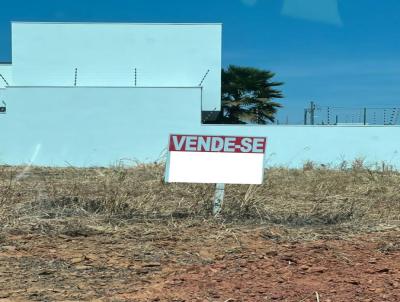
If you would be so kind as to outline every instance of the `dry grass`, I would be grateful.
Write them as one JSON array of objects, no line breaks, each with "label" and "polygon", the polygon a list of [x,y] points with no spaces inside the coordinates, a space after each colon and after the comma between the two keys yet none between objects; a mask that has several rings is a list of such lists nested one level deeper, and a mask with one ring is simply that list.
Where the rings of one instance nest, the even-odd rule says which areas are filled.
[{"label": "dry grass", "polygon": [[[125,167],[79,169],[75,168],[52,168],[32,167],[28,169],[23,167],[0,166],[0,222],[3,228],[18,228],[27,227],[32,231],[37,230],[48,233],[57,232],[68,234],[89,235],[100,230],[99,225],[106,223],[113,225],[145,220],[210,219],[214,186],[199,184],[163,184],[163,174],[164,166],[160,164],[148,164],[129,168]],[[267,170],[264,185],[228,185],[221,218],[225,221],[260,223],[274,223],[297,227],[301,226],[352,225],[374,226],[382,224],[399,226],[400,217],[400,174],[384,165],[379,169],[367,169],[360,160],[348,165],[344,163],[334,169],[315,165],[310,162],[305,164],[303,169],[293,169],[275,168]]]}]

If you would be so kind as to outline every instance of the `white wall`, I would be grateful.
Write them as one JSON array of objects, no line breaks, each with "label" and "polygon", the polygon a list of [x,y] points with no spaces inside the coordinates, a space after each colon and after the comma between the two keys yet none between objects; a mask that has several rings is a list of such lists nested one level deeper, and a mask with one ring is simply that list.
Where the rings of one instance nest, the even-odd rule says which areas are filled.
[{"label": "white wall", "polygon": [[134,68],[137,68],[137,86],[156,86],[165,87],[198,86],[207,70],[211,70],[203,83],[203,105],[205,110],[220,109],[221,71],[221,34],[222,26],[218,24],[134,24],[112,23],[45,23],[13,22],[12,28],[13,86],[74,86],[74,69],[78,68],[78,86],[134,86]]},{"label": "white wall", "polygon": [[0,116],[0,163],[15,164],[32,163],[40,165],[49,165],[64,166],[70,164],[79,166],[110,165],[123,158],[145,161],[154,160],[160,155],[170,133],[183,131],[186,125],[200,125],[201,117],[200,106],[201,88],[76,88],[69,88],[10,88],[6,89],[7,113]]},{"label": "white wall", "polygon": [[[13,83],[12,74],[12,65],[10,64],[0,63],[0,73],[8,83],[10,85],[14,84]],[[2,78],[0,76],[0,88],[4,88],[6,85],[6,84]]]},{"label": "white wall", "polygon": [[72,88],[6,88],[7,114],[0,116],[0,163],[15,164],[31,163],[39,165],[65,166],[69,164],[79,166],[108,165],[124,158],[146,161],[157,160],[167,146],[169,134],[194,134],[258,136],[268,136],[266,159],[267,166],[281,165],[291,167],[301,166],[307,159],[326,164],[336,164],[344,160],[350,161],[363,156],[369,163],[384,161],[400,167],[400,127],[382,127],[296,126],[243,126],[201,125],[200,120],[201,93],[199,88],[176,89],[172,88]]}]

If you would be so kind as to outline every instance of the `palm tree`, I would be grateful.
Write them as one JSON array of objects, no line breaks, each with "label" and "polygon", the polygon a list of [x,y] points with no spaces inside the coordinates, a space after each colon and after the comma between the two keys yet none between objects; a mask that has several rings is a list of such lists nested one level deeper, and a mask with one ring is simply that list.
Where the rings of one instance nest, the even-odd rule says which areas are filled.
[{"label": "palm tree", "polygon": [[280,104],[271,100],[275,98],[283,98],[282,92],[274,88],[284,83],[271,81],[275,74],[269,71],[248,67],[240,67],[231,65],[226,69],[222,69],[222,114],[220,118],[220,123],[239,124],[251,123],[264,124],[270,122],[274,123],[277,110],[283,106]]}]

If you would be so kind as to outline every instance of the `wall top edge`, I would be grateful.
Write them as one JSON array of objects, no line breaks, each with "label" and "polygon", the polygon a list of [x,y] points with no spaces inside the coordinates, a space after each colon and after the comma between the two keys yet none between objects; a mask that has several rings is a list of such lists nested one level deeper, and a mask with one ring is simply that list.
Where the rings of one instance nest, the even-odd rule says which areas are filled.
[{"label": "wall top edge", "polygon": [[246,124],[202,124],[202,127],[221,127],[228,126],[241,128],[239,127],[254,127],[275,128],[329,128],[400,128],[400,125],[278,125],[272,124],[268,125]]},{"label": "wall top edge", "polygon": [[73,22],[55,22],[37,21],[39,22],[31,21],[11,21],[11,24],[72,24],[93,25],[147,25],[151,26],[156,25],[154,26],[161,25],[171,25],[182,26],[189,25],[194,26],[211,25],[220,26],[223,24],[218,22],[212,23],[162,23],[157,23],[149,22],[151,23],[139,22],[86,22],[79,22],[81,21]]},{"label": "wall top edge", "polygon": [[202,87],[200,86],[7,86],[8,89],[17,88],[56,88],[54,89],[61,88],[69,88],[73,89],[86,88],[90,88],[94,89],[99,88],[114,88],[119,89],[117,88],[142,89],[202,89]]}]

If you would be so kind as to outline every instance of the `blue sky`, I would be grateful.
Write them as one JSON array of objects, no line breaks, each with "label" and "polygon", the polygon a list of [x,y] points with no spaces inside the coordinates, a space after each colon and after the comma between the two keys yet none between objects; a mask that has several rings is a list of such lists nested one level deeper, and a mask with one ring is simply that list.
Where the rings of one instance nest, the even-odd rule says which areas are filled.
[{"label": "blue sky", "polygon": [[400,0],[203,0],[199,1],[177,0],[75,0],[15,0],[3,2],[0,6],[0,61],[11,61],[10,21],[97,21],[132,22],[223,22],[223,66],[231,64],[257,67],[271,70],[276,73],[276,79],[286,83],[282,88],[286,98],[282,101],[285,107],[279,114],[279,119],[284,120],[288,115],[290,122],[299,122],[302,118],[302,109],[312,100],[323,106],[352,106],[387,107],[400,106]]}]

